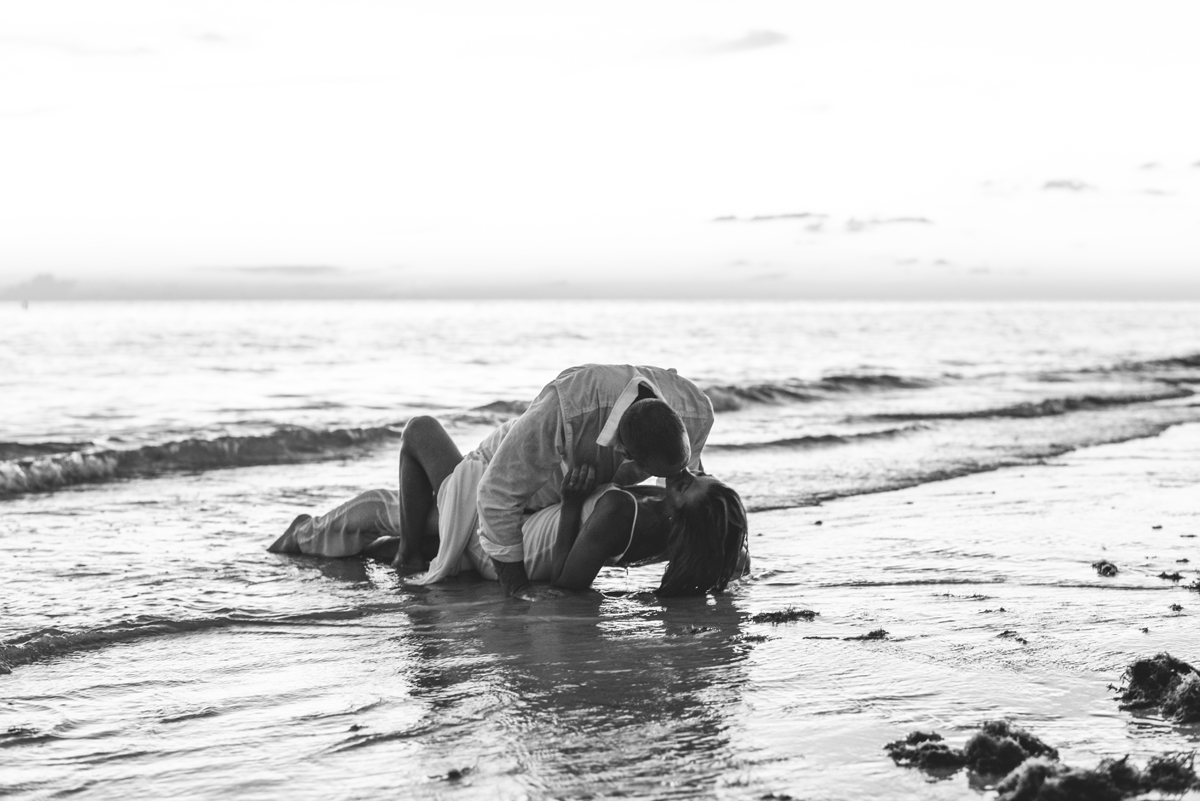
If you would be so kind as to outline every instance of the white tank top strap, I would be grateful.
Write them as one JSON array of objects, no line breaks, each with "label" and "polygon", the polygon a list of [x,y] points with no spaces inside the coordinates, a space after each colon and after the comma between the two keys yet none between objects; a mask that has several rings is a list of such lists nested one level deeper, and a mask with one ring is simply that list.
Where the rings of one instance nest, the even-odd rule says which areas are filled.
[{"label": "white tank top strap", "polygon": [[633,517],[625,546],[619,556],[617,556],[609,560],[611,564],[620,564],[625,558],[633,543],[633,539],[637,523],[638,509],[638,505],[636,497],[628,491],[615,486],[611,489],[621,493],[630,499],[633,504]]}]

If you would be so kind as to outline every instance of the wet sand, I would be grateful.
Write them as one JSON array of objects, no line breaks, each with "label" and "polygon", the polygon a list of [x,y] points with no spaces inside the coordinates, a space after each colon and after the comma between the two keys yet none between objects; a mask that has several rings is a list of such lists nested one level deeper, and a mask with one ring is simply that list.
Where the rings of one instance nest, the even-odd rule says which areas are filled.
[{"label": "wet sand", "polygon": [[[8,761],[0,786],[21,798],[80,790],[95,798],[233,794],[246,798],[327,797],[333,781],[341,798],[377,797],[382,791],[414,798],[651,798],[958,799],[974,795],[965,772],[942,780],[894,764],[882,747],[914,730],[937,731],[959,748],[983,721],[1007,718],[1057,748],[1063,763],[1083,767],[1128,754],[1137,766],[1160,754],[1200,748],[1200,728],[1167,722],[1155,711],[1122,711],[1112,690],[1131,661],[1163,651],[1200,664],[1200,593],[1189,590],[1200,565],[1200,426],[1174,428],[1158,437],[1079,451],[1049,461],[813,507],[752,514],[753,576],[719,599],[660,602],[643,592],[657,585],[660,567],[603,571],[594,593],[531,605],[499,599],[495,584],[465,580],[427,589],[405,587],[388,568],[355,560],[315,560],[266,554],[265,547],[297,509],[296,487],[319,486],[332,498],[388,468],[389,456],[369,463],[252,468],[108,488],[105,525],[117,527],[128,555],[129,614],[148,614],[169,603],[214,624],[32,659],[1,678],[9,701],[0,707],[0,744]],[[12,505],[12,524],[47,533],[37,499]],[[88,549],[114,547],[86,536],[54,558],[82,559],[75,581],[87,582]],[[228,574],[226,594],[189,595]],[[1101,577],[1092,564],[1105,559],[1119,569]],[[50,550],[64,531],[30,545]],[[73,496],[64,492],[54,506],[65,514]],[[753,616],[790,610],[814,615]],[[258,502],[243,503],[249,485]]]},{"label": "wet sand", "polygon": [[[988,718],[1010,718],[1060,749],[1064,763],[1083,765],[1128,754],[1140,765],[1153,755],[1200,746],[1200,727],[1173,725],[1152,712],[1121,711],[1109,684],[1116,684],[1131,661],[1165,650],[1194,663],[1200,656],[1200,594],[1186,588],[1200,576],[1200,425],[1172,429],[1158,437],[1083,450],[1032,467],[1006,469],[885,494],[846,499],[818,508],[756,514],[753,552],[765,574],[754,580],[754,611],[769,600],[819,611],[812,623],[794,624],[755,651],[766,670],[753,672],[747,702],[765,713],[750,729],[770,728],[778,745],[763,753],[790,752],[789,767],[778,775],[779,790],[804,798],[808,788],[834,785],[839,772],[865,797],[962,797],[968,781],[964,774],[938,782],[891,765],[877,748],[914,730],[958,731],[960,740]],[[890,635],[881,642],[847,642],[841,638],[881,627]],[[1116,575],[1101,577],[1091,565],[1104,559],[1120,567]],[[769,659],[774,649],[788,649],[793,659]],[[1163,571],[1182,573],[1180,582],[1158,578]]]}]

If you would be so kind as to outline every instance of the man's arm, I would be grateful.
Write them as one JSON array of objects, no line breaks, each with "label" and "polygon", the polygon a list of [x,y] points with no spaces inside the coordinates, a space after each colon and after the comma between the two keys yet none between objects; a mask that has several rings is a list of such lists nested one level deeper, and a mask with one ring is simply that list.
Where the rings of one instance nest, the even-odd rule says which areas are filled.
[{"label": "man's arm", "polygon": [[523,562],[524,553],[521,528],[525,503],[549,480],[565,449],[561,412],[556,388],[548,385],[513,426],[492,456],[478,488],[478,507],[482,530],[481,546],[494,562],[503,588],[508,595],[515,595],[528,581]]}]

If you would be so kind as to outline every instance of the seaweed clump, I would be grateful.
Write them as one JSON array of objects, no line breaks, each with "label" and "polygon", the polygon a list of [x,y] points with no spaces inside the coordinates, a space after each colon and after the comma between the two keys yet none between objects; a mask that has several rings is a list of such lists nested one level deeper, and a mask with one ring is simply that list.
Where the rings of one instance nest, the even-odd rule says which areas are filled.
[{"label": "seaweed clump", "polygon": [[897,740],[887,744],[884,748],[896,764],[907,767],[915,767],[926,772],[941,773],[953,773],[966,765],[966,758],[962,750],[949,747],[944,741],[943,737],[937,733],[914,731],[901,740]]},{"label": "seaweed clump", "polygon": [[1127,757],[1119,760],[1105,759],[1095,769],[1079,769],[1041,758],[1029,760],[1002,780],[995,788],[998,792],[997,801],[1119,801],[1153,791],[1177,795],[1200,785],[1193,766],[1194,754],[1170,754],[1162,757],[1152,757],[1144,770],[1128,764]]},{"label": "seaweed clump", "polygon": [[977,774],[1004,776],[996,785],[997,801],[1121,801],[1155,791],[1168,794],[1181,794],[1193,789],[1200,790],[1200,779],[1194,770],[1195,753],[1173,753],[1150,758],[1144,770],[1128,763],[1128,756],[1118,759],[1104,759],[1093,769],[1075,768],[1058,762],[1058,751],[1033,735],[1003,720],[986,722],[962,749],[950,748],[936,732],[912,732],[906,738],[886,744],[885,750],[898,765],[918,768],[934,775],[949,776],[965,766]]},{"label": "seaweed clump", "polygon": [[882,640],[887,638],[889,634],[885,629],[880,628],[871,631],[866,634],[848,637],[844,637],[843,640],[849,641],[862,640]]},{"label": "seaweed clump", "polygon": [[1102,560],[1092,563],[1092,567],[1096,570],[1097,574],[1104,577],[1111,577],[1117,575],[1119,571],[1118,566],[1107,560]]},{"label": "seaweed clump", "polygon": [[1162,704],[1162,711],[1165,717],[1182,724],[1200,723],[1200,675],[1193,673],[1178,680],[1168,692]]},{"label": "seaweed clump", "polygon": [[1128,667],[1122,677],[1124,684],[1118,697],[1123,709],[1143,709],[1151,707],[1160,707],[1165,717],[1179,723],[1189,723],[1200,722],[1200,674],[1193,666],[1164,652],[1147,659],[1139,659]]},{"label": "seaweed clump", "polygon": [[790,606],[783,610],[779,611],[759,613],[752,616],[751,621],[757,623],[770,623],[774,625],[791,622],[798,620],[812,621],[819,613],[812,610],[798,609]]},{"label": "seaweed clump", "polygon": [[968,765],[977,773],[992,774],[1006,774],[1028,759],[1035,757],[1045,757],[1055,761],[1058,757],[1058,751],[1030,733],[1003,720],[988,721],[966,744],[964,752]]},{"label": "seaweed clump", "polygon": [[897,764],[936,773],[956,771],[964,766],[979,774],[1005,775],[1028,759],[1039,757],[1054,760],[1058,758],[1058,751],[1030,733],[1003,720],[985,722],[979,731],[970,738],[962,750],[949,747],[938,733],[912,732],[904,739],[888,743],[884,748]]}]

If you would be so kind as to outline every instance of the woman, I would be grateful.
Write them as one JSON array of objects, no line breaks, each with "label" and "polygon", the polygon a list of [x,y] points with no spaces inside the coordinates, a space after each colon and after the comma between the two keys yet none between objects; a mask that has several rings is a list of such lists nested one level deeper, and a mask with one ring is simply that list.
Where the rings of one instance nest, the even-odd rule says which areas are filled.
[{"label": "woman", "polygon": [[542,510],[558,518],[550,580],[553,586],[571,589],[587,589],[603,565],[645,564],[666,559],[669,563],[656,594],[664,596],[722,593],[730,580],[741,577],[749,570],[748,531],[745,511],[737,492],[712,476],[684,471],[668,479],[665,488],[641,485],[625,488],[610,486],[602,488],[590,514],[585,515],[592,480],[591,467],[573,468],[563,480],[559,510]]},{"label": "woman", "polygon": [[[604,565],[628,565],[671,560],[658,593],[672,595],[718,592],[748,569],[746,515],[736,492],[710,476],[683,472],[667,481],[666,488],[640,486],[625,488],[609,485],[594,489],[594,472],[589,465],[566,470],[559,493],[562,500],[526,517],[523,525],[525,565],[529,578],[569,589],[586,589]],[[432,583],[470,568],[494,581],[495,570],[479,544],[474,494],[486,465],[513,423],[504,424],[464,459],[436,420],[424,416],[409,422],[401,448],[400,491],[371,490],[317,518],[301,514],[268,551],[331,556],[364,555],[412,567],[423,557],[431,560],[426,573],[408,579],[415,583]]]}]

